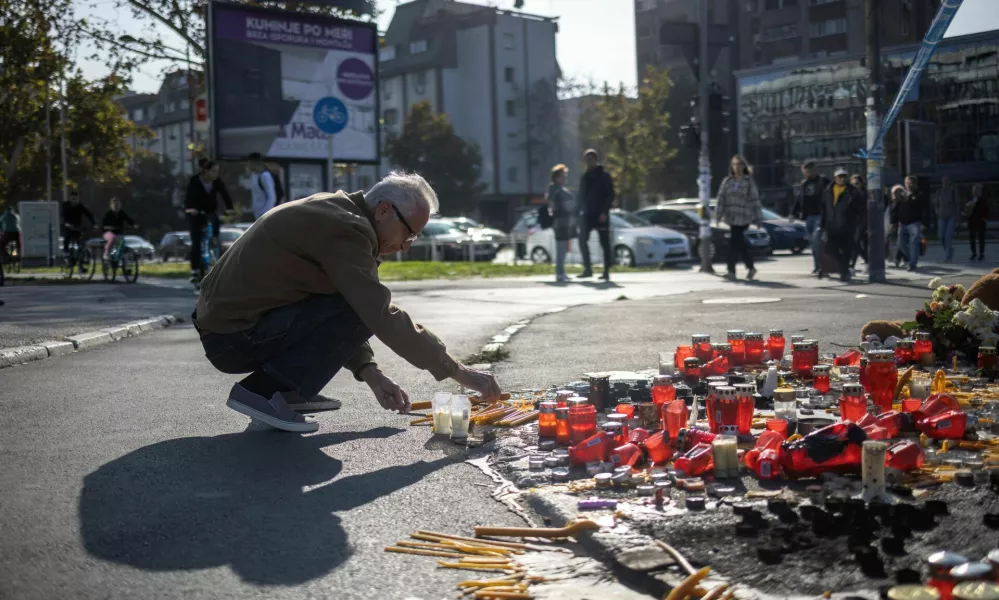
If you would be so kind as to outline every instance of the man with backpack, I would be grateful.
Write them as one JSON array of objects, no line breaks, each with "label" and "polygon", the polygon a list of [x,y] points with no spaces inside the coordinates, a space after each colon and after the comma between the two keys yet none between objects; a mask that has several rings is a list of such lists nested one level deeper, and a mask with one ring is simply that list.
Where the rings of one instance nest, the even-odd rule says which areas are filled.
[{"label": "man with backpack", "polygon": [[252,196],[252,208],[255,220],[259,218],[284,200],[284,194],[279,178],[267,168],[260,154],[255,152],[250,154],[248,158],[250,171],[252,171],[250,184],[249,188]]}]

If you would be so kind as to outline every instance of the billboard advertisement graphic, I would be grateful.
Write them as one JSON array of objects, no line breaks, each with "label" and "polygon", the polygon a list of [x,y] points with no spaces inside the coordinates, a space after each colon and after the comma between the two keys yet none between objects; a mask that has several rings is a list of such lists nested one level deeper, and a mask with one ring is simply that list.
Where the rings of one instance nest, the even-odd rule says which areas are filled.
[{"label": "billboard advertisement graphic", "polygon": [[329,96],[340,100],[347,109],[347,126],[335,136],[335,157],[337,161],[378,162],[378,120],[376,111],[377,41],[374,25],[327,17],[220,3],[211,3],[211,70],[216,154],[222,158],[242,158],[254,151],[271,158],[327,160],[328,135],[315,125],[314,114],[317,102]]}]

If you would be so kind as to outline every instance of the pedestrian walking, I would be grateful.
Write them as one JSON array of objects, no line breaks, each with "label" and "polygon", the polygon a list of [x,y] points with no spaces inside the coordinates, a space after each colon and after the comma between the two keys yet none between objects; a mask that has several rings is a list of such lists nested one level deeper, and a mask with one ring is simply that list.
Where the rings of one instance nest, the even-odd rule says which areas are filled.
[{"label": "pedestrian walking", "polygon": [[215,161],[203,159],[200,163],[201,171],[190,178],[185,197],[185,211],[188,216],[191,241],[190,263],[192,283],[201,280],[205,266],[202,262],[202,237],[208,223],[212,224],[212,237],[216,242],[219,240],[221,227],[220,214],[232,210],[233,204],[225,184],[220,178],[220,165]]},{"label": "pedestrian walking", "polygon": [[7,245],[12,244],[19,256],[21,253],[21,232],[20,217],[15,211],[12,205],[8,205],[0,215],[0,258],[8,257]]},{"label": "pedestrian walking", "polygon": [[728,253],[727,276],[730,280],[736,279],[736,264],[741,255],[747,269],[747,279],[753,280],[757,272],[745,238],[745,232],[750,225],[762,223],[762,208],[759,197],[759,191],[752,177],[751,169],[743,157],[736,155],[731,158],[728,174],[721,182],[717,196],[716,221],[728,223],[730,230],[730,237]]},{"label": "pedestrian walking", "polygon": [[319,424],[298,412],[339,408],[339,401],[321,396],[320,392],[341,368],[347,367],[358,381],[365,381],[384,410],[410,411],[409,394],[379,369],[368,341],[372,334],[415,367],[428,371],[439,381],[449,378],[491,400],[499,397],[500,389],[492,374],[467,368],[448,354],[444,343],[391,302],[391,293],[378,278],[379,257],[408,249],[440,206],[432,187],[419,175],[392,172],[365,193],[321,193],[280,205],[265,214],[233,244],[204,278],[192,321],[199,333],[208,361],[222,373],[249,375],[231,387],[227,407],[279,429],[295,432],[316,432]]},{"label": "pedestrian walking", "polygon": [[254,218],[258,219],[278,204],[277,187],[274,176],[266,166],[260,154],[255,152],[250,154],[248,158],[250,173],[249,189],[251,193]]},{"label": "pedestrian walking", "polygon": [[[905,179],[905,189],[896,202],[894,223],[897,224],[899,250],[908,260],[907,271],[916,271],[921,251],[921,244],[924,225],[928,218],[928,205],[923,195],[917,187],[915,178],[910,176]],[[896,267],[900,263],[899,254],[896,254]]]},{"label": "pedestrian walking", "polygon": [[570,192],[565,187],[568,174],[568,167],[563,164],[558,164],[551,169],[551,181],[547,198],[552,217],[552,227],[556,246],[555,250],[556,258],[555,265],[556,281],[560,283],[568,283],[568,278],[564,266],[570,242],[577,235],[574,216],[575,208],[575,200]]},{"label": "pedestrian walking", "polygon": [[[983,187],[980,183],[972,187],[972,198],[963,211],[967,214],[971,255],[969,260],[984,261],[985,237],[989,215],[989,208],[987,199],[983,196]],[[978,244],[978,250],[976,256],[976,239]]]},{"label": "pedestrian walking", "polygon": [[809,161],[800,166],[803,177],[791,212],[791,217],[805,222],[813,257],[813,268],[812,275],[820,272],[820,257],[818,231],[823,212],[822,197],[830,181],[816,171],[814,162]]},{"label": "pedestrian walking", "polygon": [[583,153],[587,171],[582,175],[578,190],[579,237],[580,251],[582,256],[584,271],[577,277],[584,278],[593,277],[590,253],[588,244],[591,231],[596,229],[603,252],[604,271],[602,279],[609,282],[611,261],[610,232],[610,210],[615,197],[614,183],[610,175],[599,162],[599,153],[594,149],[588,149]]},{"label": "pedestrian walking", "polygon": [[[842,280],[851,281],[851,262],[853,256],[859,217],[859,206],[863,203],[859,190],[848,181],[848,171],[842,167],[836,167],[832,185],[828,186],[823,195],[823,210],[821,226],[821,237],[826,255],[834,259]],[[829,274],[825,265],[820,263],[819,278]]]},{"label": "pedestrian walking", "polygon": [[856,198],[857,224],[852,256],[850,266],[855,271],[858,258],[862,257],[865,263],[868,264],[868,192],[865,179],[861,174],[853,174],[850,178],[850,183],[855,189],[857,194]]},{"label": "pedestrian walking", "polygon": [[938,220],[938,231],[945,253],[945,262],[949,263],[953,261],[954,247],[954,238],[958,222],[963,205],[949,176],[943,176],[940,189],[937,191],[934,202],[934,207]]}]

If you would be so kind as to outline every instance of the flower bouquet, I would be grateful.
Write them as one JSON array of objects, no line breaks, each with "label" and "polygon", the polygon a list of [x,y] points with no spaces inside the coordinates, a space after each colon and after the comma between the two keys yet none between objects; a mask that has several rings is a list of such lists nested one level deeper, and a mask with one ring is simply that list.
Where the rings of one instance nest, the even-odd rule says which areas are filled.
[{"label": "flower bouquet", "polygon": [[962,307],[962,300],[966,291],[963,285],[941,285],[938,277],[928,283],[933,290],[931,297],[915,315],[915,320],[902,324],[902,329],[910,332],[916,330],[929,332],[932,337],[935,355],[940,359],[946,359],[957,353],[967,360],[976,361],[979,346],[995,346],[999,338],[999,312],[990,309],[978,299],[974,299],[966,306]]}]

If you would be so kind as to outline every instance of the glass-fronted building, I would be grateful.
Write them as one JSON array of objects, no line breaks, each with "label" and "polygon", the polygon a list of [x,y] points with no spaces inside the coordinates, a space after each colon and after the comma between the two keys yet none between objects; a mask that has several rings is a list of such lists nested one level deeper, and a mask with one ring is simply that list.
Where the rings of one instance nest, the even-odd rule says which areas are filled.
[{"label": "glass-fronted building", "polygon": [[[831,176],[834,167],[842,165],[852,172],[864,173],[867,167],[853,155],[866,144],[865,106],[867,94],[867,72],[861,56],[844,56],[736,72],[740,148],[751,166],[766,203],[780,208],[791,196],[792,186],[800,180],[800,165],[811,159],[821,171]],[[986,197],[995,197],[999,191],[999,30],[946,39],[940,43],[917,89],[912,92],[885,140],[884,184],[892,185],[910,173],[922,177],[928,186],[937,186],[941,177],[948,174],[962,189],[974,183],[986,183]],[[885,49],[882,54],[882,75],[886,86],[885,111],[896,95],[918,49],[918,45]],[[902,129],[913,134],[899,134]]]}]

